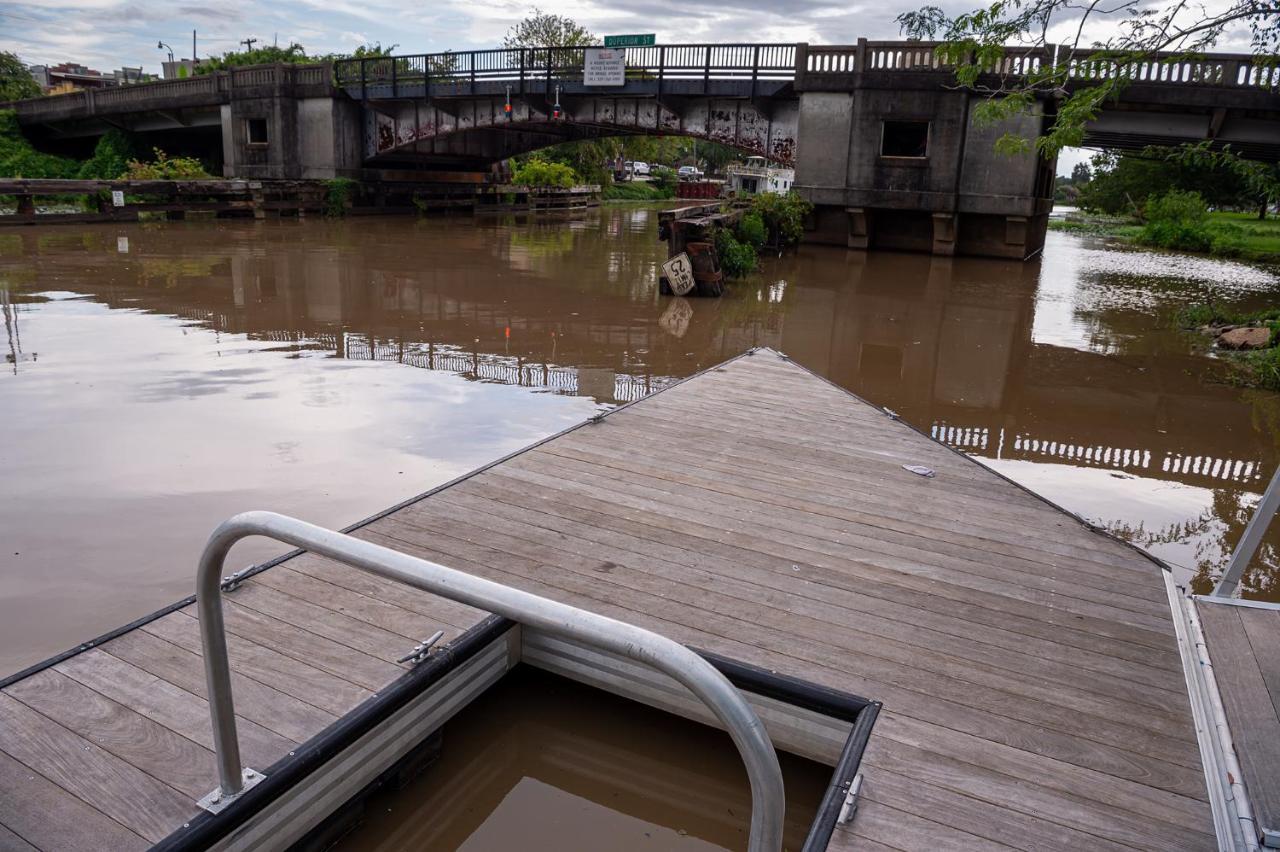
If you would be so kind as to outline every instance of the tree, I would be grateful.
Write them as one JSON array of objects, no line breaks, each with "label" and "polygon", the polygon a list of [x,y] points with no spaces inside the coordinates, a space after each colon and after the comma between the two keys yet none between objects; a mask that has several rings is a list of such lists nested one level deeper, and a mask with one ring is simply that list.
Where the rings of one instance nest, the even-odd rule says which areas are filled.
[{"label": "tree", "polygon": [[577,47],[593,45],[598,41],[595,35],[568,17],[545,13],[534,6],[530,15],[510,28],[503,40],[503,46],[507,48],[530,47]]},{"label": "tree", "polygon": [[302,45],[295,42],[283,48],[276,45],[270,45],[243,51],[235,51],[201,60],[196,70],[196,74],[207,74],[217,70],[224,70],[229,68],[278,63],[304,63],[316,61],[316,58],[309,56]]},{"label": "tree", "polygon": [[1084,163],[1078,163],[1072,168],[1071,179],[1071,183],[1076,186],[1081,186],[1090,182],[1092,176],[1089,166]]},{"label": "tree", "polygon": [[0,102],[39,97],[42,93],[41,88],[32,76],[26,65],[13,52],[0,52]]},{"label": "tree", "polygon": [[1103,152],[1092,157],[1092,180],[1080,188],[1079,202],[1082,207],[1112,214],[1130,214],[1143,217],[1148,198],[1163,196],[1173,191],[1198,193],[1211,207],[1250,209],[1267,193],[1264,177],[1275,172],[1274,167],[1222,155],[1199,145],[1180,148],[1149,148],[1140,153]]},{"label": "tree", "polygon": [[[1030,111],[1039,97],[1058,99],[1057,117],[1048,131],[1033,142],[1046,156],[1055,156],[1062,148],[1082,143],[1087,122],[1095,118],[1106,101],[1116,96],[1126,83],[1126,74],[1110,72],[1091,84],[1068,89],[1071,68],[1078,62],[1093,59],[1114,70],[1151,59],[1163,51],[1184,59],[1211,48],[1228,27],[1248,26],[1254,53],[1272,55],[1280,44],[1280,7],[1275,0],[1226,0],[1221,4],[1190,3],[1185,0],[1158,0],[1150,4],[1127,0],[996,0],[986,7],[952,17],[935,5],[899,15],[897,21],[907,37],[943,40],[937,52],[942,61],[955,67],[956,82],[986,96],[974,111],[975,120],[992,122]],[[1051,31],[1057,39],[1066,27],[1072,34],[1049,59],[1028,74],[984,74],[984,70],[994,68],[1007,56],[1046,51]],[[1010,153],[1027,150],[1033,141],[1007,133],[997,144],[1000,149]],[[1109,29],[1114,35],[1102,41],[1090,41],[1087,32]]]}]

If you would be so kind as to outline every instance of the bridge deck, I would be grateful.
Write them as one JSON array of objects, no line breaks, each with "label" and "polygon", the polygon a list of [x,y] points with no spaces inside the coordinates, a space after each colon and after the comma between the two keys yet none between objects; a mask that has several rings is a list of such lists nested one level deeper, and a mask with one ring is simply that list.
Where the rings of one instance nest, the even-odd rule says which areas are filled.
[{"label": "bridge deck", "polygon": [[1259,840],[1270,846],[1280,846],[1280,607],[1243,605],[1238,601],[1224,601],[1210,597],[1196,597],[1196,605],[1203,627],[1216,683],[1220,692],[1252,808],[1259,828]]},{"label": "bridge deck", "polygon": [[[496,464],[360,528],[358,536],[638,624],[707,650],[885,702],[864,759],[863,801],[852,824],[838,828],[830,848],[1119,848],[1208,849],[1215,844],[1160,567],[950,450],[767,350],[728,363]],[[189,609],[180,609],[6,687],[0,695],[0,846],[24,849],[140,848],[180,826],[215,780],[196,621]],[[260,573],[228,596],[228,625],[243,746],[248,764],[265,767],[330,724],[403,671],[391,661],[438,626],[455,636],[483,614],[304,554]],[[935,469],[932,479],[903,470],[904,463]]]}]

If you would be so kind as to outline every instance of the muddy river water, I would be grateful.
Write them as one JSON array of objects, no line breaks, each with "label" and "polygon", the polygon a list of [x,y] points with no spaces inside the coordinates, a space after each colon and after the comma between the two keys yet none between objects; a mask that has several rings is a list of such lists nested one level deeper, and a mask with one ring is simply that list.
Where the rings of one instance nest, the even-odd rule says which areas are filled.
[{"label": "muddy river water", "polygon": [[[575,221],[362,219],[266,222],[230,221],[7,229],[0,233],[0,303],[5,325],[0,366],[0,673],[8,673],[190,593],[202,540],[220,519],[247,508],[269,508],[339,528],[600,411],[758,345],[770,346],[1167,561],[1203,591],[1222,565],[1276,463],[1280,396],[1230,386],[1200,340],[1172,328],[1179,306],[1211,298],[1228,305],[1261,306],[1280,286],[1277,274],[1234,263],[1128,251],[1073,236],[1051,234],[1042,259],[1026,263],[810,248],[773,260],[721,300],[677,300],[656,295],[656,266],[665,255],[652,209],[607,208]],[[1251,596],[1279,599],[1278,536],[1272,535],[1246,585]],[[274,552],[250,541],[232,553],[233,564],[243,566]]]}]

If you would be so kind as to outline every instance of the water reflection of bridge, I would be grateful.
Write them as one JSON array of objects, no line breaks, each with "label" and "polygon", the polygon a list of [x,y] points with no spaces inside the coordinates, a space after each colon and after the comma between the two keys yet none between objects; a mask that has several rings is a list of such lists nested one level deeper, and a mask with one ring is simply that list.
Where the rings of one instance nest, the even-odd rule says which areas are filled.
[{"label": "water reflection of bridge", "polygon": [[1171,450],[1152,449],[1133,446],[1127,447],[1096,445],[1086,446],[1070,440],[1054,440],[1015,432],[1009,433],[1004,428],[939,422],[934,422],[929,432],[933,437],[955,448],[980,456],[1068,464],[1072,466],[1102,468],[1208,487],[1219,487],[1231,483],[1253,490],[1261,486],[1265,468],[1261,461],[1186,454]]}]

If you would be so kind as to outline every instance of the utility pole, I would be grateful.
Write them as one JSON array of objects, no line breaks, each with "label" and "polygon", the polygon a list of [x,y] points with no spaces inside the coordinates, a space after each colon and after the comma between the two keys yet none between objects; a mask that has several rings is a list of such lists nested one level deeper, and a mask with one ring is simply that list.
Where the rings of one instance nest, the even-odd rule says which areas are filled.
[{"label": "utility pole", "polygon": [[247,38],[238,42],[246,46],[246,52],[251,51],[254,43],[255,43],[260,39],[252,38]]},{"label": "utility pole", "polygon": [[197,53],[197,31],[193,28],[192,37],[192,55],[193,69],[197,61],[198,58]]}]

